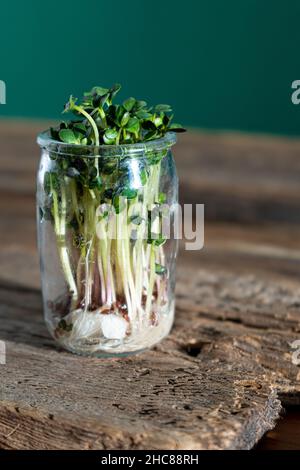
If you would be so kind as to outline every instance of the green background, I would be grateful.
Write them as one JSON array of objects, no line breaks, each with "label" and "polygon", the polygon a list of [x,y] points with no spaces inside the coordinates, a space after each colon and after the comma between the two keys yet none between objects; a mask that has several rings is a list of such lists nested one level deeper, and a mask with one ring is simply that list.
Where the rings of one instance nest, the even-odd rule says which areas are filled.
[{"label": "green background", "polygon": [[107,86],[119,81],[123,86],[121,98],[132,95],[147,99],[152,103],[170,103],[176,111],[176,119],[185,125],[204,128],[231,129],[300,135],[300,107],[291,103],[291,82],[300,78],[299,59],[300,29],[300,0],[226,0],[121,1],[83,0],[42,2],[37,0],[20,1],[10,0],[0,4],[0,79],[7,83],[7,105],[0,105],[0,116],[57,118],[70,93],[78,96],[95,84]]}]

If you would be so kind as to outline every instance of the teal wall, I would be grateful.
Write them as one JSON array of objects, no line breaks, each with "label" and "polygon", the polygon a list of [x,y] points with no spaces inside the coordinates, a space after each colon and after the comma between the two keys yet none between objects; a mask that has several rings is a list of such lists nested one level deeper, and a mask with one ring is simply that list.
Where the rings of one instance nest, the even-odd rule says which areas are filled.
[{"label": "teal wall", "polygon": [[300,134],[300,106],[291,105],[291,81],[300,79],[300,62],[298,49],[300,41],[300,0],[163,0],[141,1],[65,0],[44,2],[36,0],[8,0],[0,4],[0,79],[7,83],[7,105],[0,105],[0,116],[57,118],[64,102],[70,93],[80,96],[82,92],[95,84],[107,86],[115,82],[123,83],[122,97],[133,95],[139,98],[147,98],[151,103],[164,102],[171,103],[176,111],[176,119],[186,125],[208,128],[236,129],[287,134]]}]

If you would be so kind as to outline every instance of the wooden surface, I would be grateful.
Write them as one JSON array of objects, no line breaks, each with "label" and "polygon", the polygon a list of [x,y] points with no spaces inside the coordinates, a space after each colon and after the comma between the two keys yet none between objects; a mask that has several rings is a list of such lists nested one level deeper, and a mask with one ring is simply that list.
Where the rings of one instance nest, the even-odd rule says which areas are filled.
[{"label": "wooden surface", "polygon": [[299,409],[289,409],[288,407],[284,416],[280,418],[274,430],[268,432],[265,438],[260,441],[257,445],[255,449],[260,451],[261,450],[299,450],[300,446],[300,413]]},{"label": "wooden surface", "polygon": [[[300,227],[297,223],[300,203],[297,187],[300,147],[299,141],[226,135],[189,134],[183,137],[176,150],[183,201],[206,203],[205,249],[198,253],[181,250],[179,259],[176,322],[170,336],[153,350],[127,359],[101,360],[78,357],[58,349],[50,338],[43,323],[35,235],[34,181],[39,152],[34,143],[38,125],[0,122],[0,266],[0,339],[5,340],[7,348],[7,364],[0,367],[0,448],[132,449],[136,448],[251,449],[268,430],[272,430],[257,448],[300,448],[300,435],[294,432],[289,441],[287,436],[294,423],[300,423],[299,415],[294,413],[288,422],[280,416],[284,405],[300,405],[300,368],[292,364],[290,343],[300,337]],[[273,430],[278,418],[280,424]]]}]

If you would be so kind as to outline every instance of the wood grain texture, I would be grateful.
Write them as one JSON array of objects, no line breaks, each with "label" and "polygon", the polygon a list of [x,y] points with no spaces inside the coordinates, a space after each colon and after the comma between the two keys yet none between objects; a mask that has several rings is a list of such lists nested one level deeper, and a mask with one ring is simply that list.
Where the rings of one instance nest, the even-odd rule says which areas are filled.
[{"label": "wood grain texture", "polygon": [[[35,238],[34,177],[38,151],[32,142],[36,128],[32,125],[23,126],[0,123],[0,235],[0,339],[5,341],[7,349],[7,364],[0,366],[0,448],[14,449],[251,449],[266,431],[273,428],[281,413],[282,405],[300,404],[300,369],[292,363],[290,342],[300,338],[300,231],[293,216],[285,226],[260,222],[259,198],[245,198],[258,222],[251,225],[211,222],[206,225],[206,248],[200,253],[182,251],[179,259],[176,322],[170,336],[152,350],[130,358],[101,360],[74,356],[57,348],[48,334],[43,323]],[[187,186],[188,162],[205,144],[208,154],[228,157],[236,152],[236,166],[242,149],[259,148],[263,157],[271,158],[271,147],[291,148],[291,162],[299,145],[296,141],[257,139],[245,137],[215,136],[191,135],[178,148],[179,170],[183,187]],[[202,158],[198,167],[202,176],[193,191],[183,192],[183,200],[197,199],[201,191],[204,175],[212,170],[212,162]],[[289,170],[280,183],[283,192],[289,186],[293,171]],[[295,193],[286,199],[289,210],[296,201]],[[209,219],[213,218],[214,198],[209,210]],[[236,221],[244,219],[235,206]],[[281,171],[273,168],[269,158],[270,171]]]},{"label": "wood grain texture", "polygon": [[[182,268],[179,281],[176,325],[170,337],[151,351],[132,358],[117,360],[100,360],[77,357],[58,350],[46,333],[41,314],[40,295],[38,291],[23,289],[12,296],[5,285],[1,293],[1,338],[7,342],[7,365],[1,368],[1,421],[3,428],[0,439],[1,447],[34,448],[38,445],[47,448],[173,448],[206,449],[251,448],[267,429],[272,428],[280,410],[277,394],[284,395],[286,400],[300,391],[294,382],[299,370],[291,364],[289,342],[296,338],[300,326],[291,312],[289,319],[284,315],[278,316],[284,303],[294,303],[294,294],[275,285],[270,286],[246,277],[237,283],[234,276],[212,274],[207,270],[195,271]],[[278,303],[278,294],[284,299],[273,313],[274,302]],[[240,301],[245,296],[245,287],[249,301],[244,307]],[[19,428],[7,438],[7,436],[19,424]]]},{"label": "wood grain texture", "polygon": [[300,219],[299,207],[300,203],[299,182],[300,156],[300,141],[296,139],[281,138],[277,137],[249,136],[241,134],[219,133],[204,134],[192,133],[183,136],[175,149],[181,181],[182,202],[204,203],[206,207],[206,220],[230,221],[252,223],[274,221],[299,223]]},{"label": "wood grain texture", "polygon": [[[280,137],[250,136],[237,133],[201,133],[193,131],[179,136],[174,152],[180,177],[181,202],[202,203],[206,205],[206,220],[246,222],[251,223],[259,221],[267,222],[271,221],[300,222],[299,206],[300,202],[299,183],[300,159],[300,140]],[[35,186],[35,171],[39,156],[39,149],[35,143],[37,133],[50,126],[48,122],[31,123],[0,121],[1,162],[0,189],[6,194],[17,193],[27,197],[32,194]]]}]

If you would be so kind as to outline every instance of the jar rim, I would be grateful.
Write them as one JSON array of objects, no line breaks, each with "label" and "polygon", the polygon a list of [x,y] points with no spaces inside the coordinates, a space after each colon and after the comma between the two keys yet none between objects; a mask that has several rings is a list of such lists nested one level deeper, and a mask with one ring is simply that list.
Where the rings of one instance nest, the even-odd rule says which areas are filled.
[{"label": "jar rim", "polygon": [[150,153],[154,153],[168,149],[176,143],[176,132],[169,132],[163,137],[145,142],[130,144],[108,145],[104,144],[97,146],[93,145],[71,144],[58,141],[51,138],[49,129],[38,134],[37,139],[38,144],[41,148],[58,155],[71,156],[78,156],[95,158],[104,156],[109,157],[140,156]]}]

